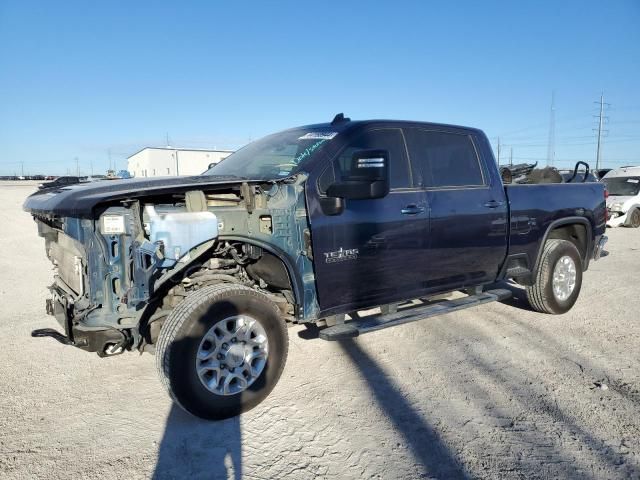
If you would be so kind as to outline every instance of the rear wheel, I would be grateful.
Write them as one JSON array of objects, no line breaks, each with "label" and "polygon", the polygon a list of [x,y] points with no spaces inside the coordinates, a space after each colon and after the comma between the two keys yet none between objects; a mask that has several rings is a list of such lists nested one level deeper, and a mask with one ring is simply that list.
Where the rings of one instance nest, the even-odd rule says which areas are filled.
[{"label": "rear wheel", "polygon": [[532,308],[542,313],[561,314],[570,310],[577,300],[581,288],[582,276],[582,264],[579,252],[573,243],[559,239],[552,239],[545,242],[544,248],[534,284],[526,287],[527,297]]},{"label": "rear wheel", "polygon": [[640,210],[639,208],[635,208],[630,214],[630,216],[628,226],[633,227],[631,228],[636,228],[640,227]]},{"label": "rear wheel", "polygon": [[168,317],[160,333],[157,346],[156,363],[160,378],[174,401],[187,411],[202,418],[214,420],[235,416],[256,406],[272,391],[281,375],[286,361],[288,345],[287,329],[276,304],[263,294],[247,287],[229,284],[221,284],[203,288],[188,296]]}]

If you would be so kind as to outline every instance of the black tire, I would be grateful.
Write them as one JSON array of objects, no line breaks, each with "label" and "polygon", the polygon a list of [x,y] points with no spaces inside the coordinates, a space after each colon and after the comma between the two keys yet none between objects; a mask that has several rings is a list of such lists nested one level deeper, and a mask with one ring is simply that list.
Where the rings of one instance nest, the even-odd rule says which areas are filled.
[{"label": "black tire", "polygon": [[634,228],[636,228],[640,227],[640,208],[635,208],[630,214],[629,221],[626,226]]},{"label": "black tire", "polygon": [[[288,336],[285,322],[281,319],[277,305],[263,294],[245,286],[230,284],[219,284],[202,288],[186,297],[169,316],[161,329],[156,348],[156,365],[161,381],[174,401],[185,410],[196,416],[210,420],[219,420],[235,416],[254,407],[267,397],[278,381],[285,366],[288,350]],[[205,388],[195,369],[197,351],[204,336],[215,323],[231,315],[250,315],[258,321],[265,331],[268,343],[268,356],[263,371],[245,391],[232,395],[217,394]]]},{"label": "black tire", "polygon": [[[559,239],[550,239],[545,243],[539,267],[536,275],[534,284],[526,287],[527,298],[532,308],[539,312],[553,314],[562,314],[570,310],[575,303],[579,295],[582,281],[582,261],[579,253],[574,244],[568,241]],[[560,300],[554,295],[552,282],[554,270],[558,261],[565,256],[570,256],[574,263],[576,268],[575,285],[570,295],[564,300]]]}]

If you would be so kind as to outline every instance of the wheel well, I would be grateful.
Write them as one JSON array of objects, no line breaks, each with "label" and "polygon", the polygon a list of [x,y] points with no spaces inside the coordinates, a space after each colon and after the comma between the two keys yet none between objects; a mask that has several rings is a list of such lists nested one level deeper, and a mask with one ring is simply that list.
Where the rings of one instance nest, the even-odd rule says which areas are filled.
[{"label": "wheel well", "polygon": [[584,224],[574,223],[572,224],[562,225],[555,228],[549,232],[547,239],[563,239],[572,242],[578,250],[583,261],[584,262],[587,258],[588,247],[589,239],[587,235],[587,230]]},{"label": "wheel well", "polygon": [[222,241],[217,243],[216,247],[187,265],[165,285],[157,291],[142,315],[140,322],[140,330],[146,344],[154,344],[158,336],[162,325],[170,313],[190,294],[204,287],[219,284],[235,284],[249,287],[261,292],[271,299],[280,308],[283,319],[294,322],[297,315],[297,300],[287,265],[281,258],[256,245],[241,241]]}]

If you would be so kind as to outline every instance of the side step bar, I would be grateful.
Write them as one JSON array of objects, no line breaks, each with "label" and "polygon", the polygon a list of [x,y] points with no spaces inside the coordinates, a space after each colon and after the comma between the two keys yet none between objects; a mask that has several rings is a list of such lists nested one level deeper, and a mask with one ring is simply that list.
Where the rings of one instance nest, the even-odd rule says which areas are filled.
[{"label": "side step bar", "polygon": [[356,337],[369,332],[383,329],[463,309],[487,303],[506,300],[512,296],[512,291],[505,289],[493,289],[482,293],[452,300],[447,300],[436,303],[411,307],[394,312],[355,320],[329,327],[320,331],[319,335],[322,340],[334,341]]}]

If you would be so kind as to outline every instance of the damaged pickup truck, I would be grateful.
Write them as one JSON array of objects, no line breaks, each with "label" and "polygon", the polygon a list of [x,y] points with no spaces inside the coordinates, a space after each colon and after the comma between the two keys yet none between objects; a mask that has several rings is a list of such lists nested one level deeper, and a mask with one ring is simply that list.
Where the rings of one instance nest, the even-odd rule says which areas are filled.
[{"label": "damaged pickup truck", "polygon": [[[394,121],[353,121],[338,114],[332,122],[292,129],[252,142],[200,176],[138,179],[65,187],[35,193],[26,200],[24,208],[33,215],[56,271],[46,311],[57,319],[65,334],[49,329],[34,331],[33,336],[54,336],[63,342],[105,357],[129,351],[154,352],[159,376],[175,402],[193,414],[210,420],[229,417],[256,406],[273,389],[285,366],[288,345],[287,322],[321,326],[320,339],[336,341],[415,320],[510,297],[510,290],[490,287],[498,280],[512,279],[524,285],[533,310],[560,315],[571,308],[579,296],[583,273],[603,249],[606,215],[604,186],[600,183],[525,185],[503,185],[488,140],[481,130],[440,124]],[[380,306],[380,314],[361,318],[355,311]],[[449,292],[463,292],[450,300],[433,302],[429,298]]]}]

